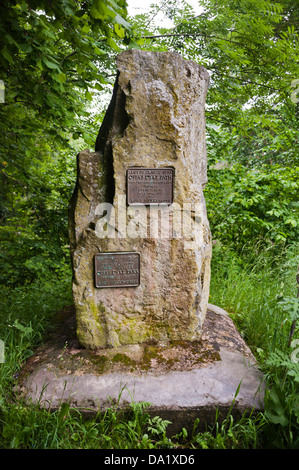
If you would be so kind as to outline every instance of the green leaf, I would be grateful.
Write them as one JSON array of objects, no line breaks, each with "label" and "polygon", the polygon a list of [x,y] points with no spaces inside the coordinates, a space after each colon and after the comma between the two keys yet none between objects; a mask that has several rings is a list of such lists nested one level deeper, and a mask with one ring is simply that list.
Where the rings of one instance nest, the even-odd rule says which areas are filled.
[{"label": "green leaf", "polygon": [[114,18],[116,14],[112,9],[108,8],[106,4],[101,0],[94,0],[92,4],[90,12],[93,17],[97,19],[100,19],[105,20],[108,18]]},{"label": "green leaf", "polygon": [[30,335],[33,331],[33,330],[30,326],[28,327],[24,326],[17,321],[19,320],[15,320],[13,326],[15,328],[23,333],[24,333],[25,336]]},{"label": "green leaf", "polygon": [[21,52],[28,53],[32,52],[33,49],[32,48],[31,44],[26,44],[27,43],[23,44],[19,44],[19,48]]},{"label": "green leaf", "polygon": [[106,53],[106,51],[102,49],[101,49],[96,46],[95,48],[94,46],[94,50],[93,48],[95,54],[100,55],[105,55]]},{"label": "green leaf", "polygon": [[13,63],[13,59],[11,55],[6,47],[6,46],[3,48],[2,48],[1,52],[3,56],[9,63]]},{"label": "green leaf", "polygon": [[136,44],[140,45],[141,47],[144,43],[146,41],[142,38],[138,39],[135,39]]},{"label": "green leaf", "polygon": [[59,413],[58,418],[59,423],[61,424],[69,412],[70,408],[70,407],[69,403],[63,403],[61,406]]},{"label": "green leaf", "polygon": [[89,33],[89,32],[91,28],[88,24],[86,24],[82,27],[81,32],[82,33]]},{"label": "green leaf", "polygon": [[274,389],[270,391],[269,395],[266,400],[265,409],[265,413],[267,417],[271,422],[275,424],[279,424],[282,426],[288,426],[289,421],[285,413],[283,398],[281,393]]},{"label": "green leaf", "polygon": [[98,91],[102,91],[103,90],[103,86],[97,83],[94,85],[94,88],[98,90]]},{"label": "green leaf", "polygon": [[61,74],[57,74],[56,77],[60,83],[65,83],[66,81],[66,75],[63,73],[59,73]]},{"label": "green leaf", "polygon": [[32,350],[28,349],[26,349],[22,355],[24,359],[27,359],[33,355],[35,353]]},{"label": "green leaf", "polygon": [[52,61],[48,59],[44,56],[43,55],[42,60],[45,64],[46,65],[51,69],[55,69],[60,70],[58,65],[57,63]]},{"label": "green leaf", "polygon": [[291,226],[296,227],[298,225],[296,220],[292,218],[290,218],[286,220],[285,223],[288,224],[293,225]]},{"label": "green leaf", "polygon": [[44,67],[43,66],[41,59],[38,59],[36,62],[36,66],[41,70],[43,70]]},{"label": "green leaf", "polygon": [[125,36],[125,32],[123,28],[123,27],[116,23],[114,26],[115,33],[121,38],[124,38]]},{"label": "green leaf", "polygon": [[89,91],[85,91],[85,97],[88,101],[92,101],[93,98],[91,93]]},{"label": "green leaf", "polygon": [[128,30],[131,30],[131,25],[123,18],[118,14],[117,13],[114,19],[115,23],[122,26],[124,28]]},{"label": "green leaf", "polygon": [[119,51],[120,49],[118,45],[116,43],[113,38],[109,37],[111,38],[107,38],[107,43],[110,47],[116,51]]}]

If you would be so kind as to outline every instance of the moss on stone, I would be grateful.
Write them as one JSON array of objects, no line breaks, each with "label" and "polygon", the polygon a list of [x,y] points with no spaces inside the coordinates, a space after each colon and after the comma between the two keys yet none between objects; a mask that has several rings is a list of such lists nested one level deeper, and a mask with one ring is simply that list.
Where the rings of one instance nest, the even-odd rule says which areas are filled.
[{"label": "moss on stone", "polygon": [[95,349],[99,348],[106,347],[107,343],[107,336],[105,316],[106,310],[102,303],[97,306],[93,300],[92,300],[85,304],[84,308],[80,307],[80,312],[77,312],[77,336],[80,344],[89,349]]},{"label": "moss on stone", "polygon": [[130,357],[125,354],[118,353],[112,358],[112,362],[119,362],[128,366],[135,365],[136,365],[136,362],[131,359]]},{"label": "moss on stone", "polygon": [[89,355],[89,359],[92,364],[96,366],[96,368],[97,372],[101,374],[101,373],[105,372],[108,367],[109,369],[109,359],[107,356],[103,355]]}]

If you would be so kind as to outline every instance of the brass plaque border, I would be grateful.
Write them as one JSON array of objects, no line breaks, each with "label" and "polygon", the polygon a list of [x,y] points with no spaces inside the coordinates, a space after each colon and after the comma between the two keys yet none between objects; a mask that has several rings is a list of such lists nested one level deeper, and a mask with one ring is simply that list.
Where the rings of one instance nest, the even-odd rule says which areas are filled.
[{"label": "brass plaque border", "polygon": [[[131,287],[138,287],[140,284],[140,252],[102,252],[98,253],[94,256],[94,277],[95,287],[98,288]],[[133,255],[137,257],[138,261],[137,263],[139,272],[138,275],[138,279],[136,282],[132,282],[128,284],[122,283],[113,284],[109,284],[109,278],[107,278],[107,285],[99,285],[98,278],[98,270],[97,259],[103,256],[109,255],[112,259],[117,258],[123,258],[129,255]],[[130,280],[124,274],[123,280]]]},{"label": "brass plaque border", "polygon": [[[133,205],[133,206],[142,205],[148,206],[155,205],[165,204],[166,205],[172,205],[174,198],[174,180],[175,172],[174,168],[170,167],[156,168],[134,167],[129,167],[126,172],[126,188],[127,204],[128,206]],[[130,170],[139,170],[144,172],[149,171],[153,171],[158,173],[164,170],[170,170],[172,175],[171,188],[171,202],[165,202],[162,200],[158,202],[146,202],[141,199],[137,202],[132,202],[132,192],[134,184],[133,182],[129,181],[129,174]],[[164,183],[159,183],[162,184]]]}]

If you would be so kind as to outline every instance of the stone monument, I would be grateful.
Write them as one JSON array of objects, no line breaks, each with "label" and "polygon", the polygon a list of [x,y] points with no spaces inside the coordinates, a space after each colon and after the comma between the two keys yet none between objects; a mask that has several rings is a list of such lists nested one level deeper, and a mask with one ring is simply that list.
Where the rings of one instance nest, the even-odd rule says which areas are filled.
[{"label": "stone monument", "polygon": [[157,53],[132,50],[119,55],[117,61],[117,76],[113,96],[98,135],[95,152],[83,151],[78,156],[78,178],[70,209],[70,235],[73,270],[73,289],[74,305],[66,306],[52,318],[56,329],[27,361],[19,375],[15,393],[30,403],[55,410],[65,402],[90,416],[115,405],[125,410],[132,401],[148,403],[147,413],[172,421],[167,431],[171,437],[185,428],[191,433],[194,428],[194,420],[199,418],[202,431],[229,416],[239,419],[248,410],[263,409],[262,373],[257,368],[255,359],[226,312],[217,306],[208,303],[210,274],[211,240],[203,193],[206,175],[205,125],[204,108],[209,76],[204,68],[192,62],[184,60],[176,53]]},{"label": "stone monument", "polygon": [[77,182],[70,206],[69,228],[73,271],[73,295],[76,312],[77,334],[80,345],[88,349],[94,349],[141,343],[148,341],[199,341],[209,298],[211,239],[203,192],[204,185],[207,181],[204,108],[209,81],[209,76],[205,68],[172,52],[154,52],[131,50],[121,53],[117,58],[117,76],[112,97],[97,138],[95,152],[83,151],[77,157]]}]

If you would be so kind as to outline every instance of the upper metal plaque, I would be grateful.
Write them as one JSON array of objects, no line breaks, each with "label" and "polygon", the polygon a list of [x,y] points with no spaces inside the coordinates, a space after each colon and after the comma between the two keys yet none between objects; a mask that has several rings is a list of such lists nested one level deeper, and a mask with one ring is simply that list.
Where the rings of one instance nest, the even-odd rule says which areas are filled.
[{"label": "upper metal plaque", "polygon": [[100,253],[95,255],[95,285],[97,288],[114,287],[134,287],[140,285],[140,257],[139,253],[133,252],[115,252],[113,253]]},{"label": "upper metal plaque", "polygon": [[174,169],[170,168],[160,168],[156,169],[144,168],[129,168],[127,171],[127,201],[128,205],[135,205],[140,204],[144,205],[167,204],[172,204],[173,200]]}]

